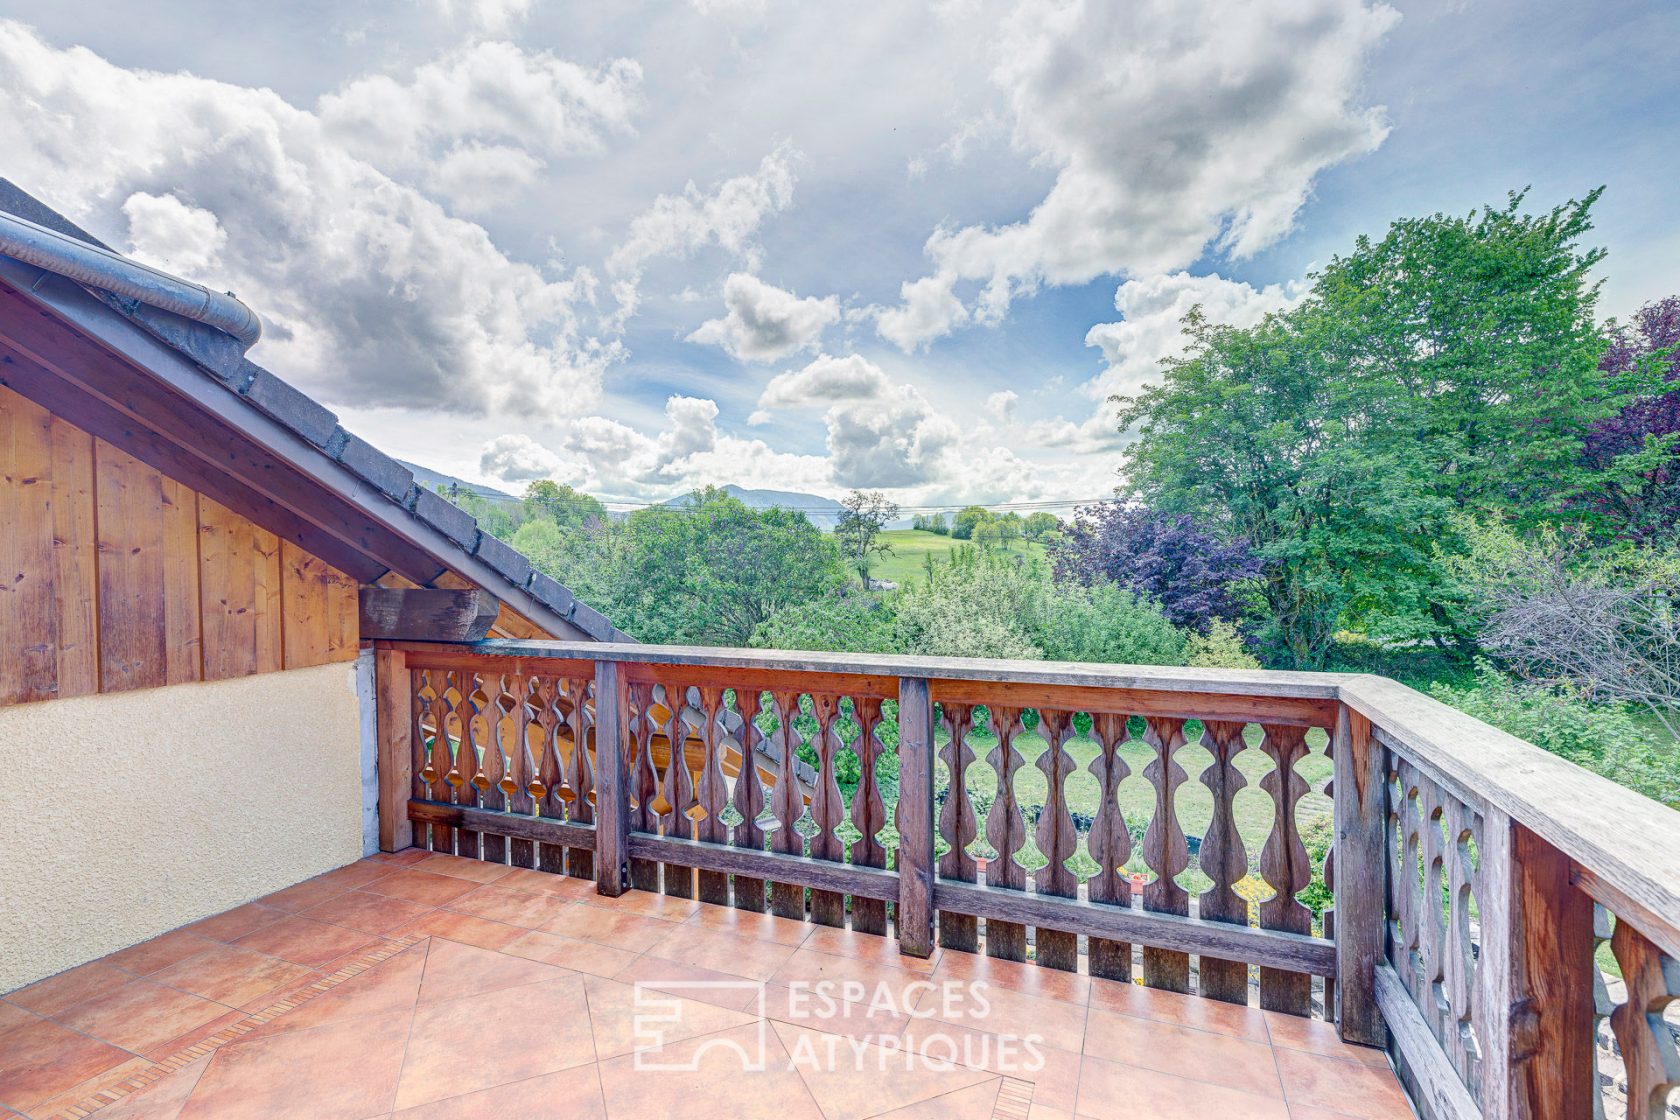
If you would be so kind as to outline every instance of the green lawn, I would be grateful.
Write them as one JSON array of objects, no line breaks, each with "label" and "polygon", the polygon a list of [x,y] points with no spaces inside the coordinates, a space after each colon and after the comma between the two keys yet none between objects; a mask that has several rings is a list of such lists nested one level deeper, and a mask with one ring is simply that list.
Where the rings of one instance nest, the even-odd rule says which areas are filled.
[{"label": "green lawn", "polygon": [[[885,530],[880,537],[891,546],[892,552],[876,557],[870,572],[874,579],[892,581],[902,586],[909,583],[919,582],[925,577],[924,558],[930,555],[937,561],[945,560],[951,551],[969,543],[931,533],[914,530]],[[1042,560],[1046,554],[1042,544],[1018,540],[1006,548],[1009,552]]]}]

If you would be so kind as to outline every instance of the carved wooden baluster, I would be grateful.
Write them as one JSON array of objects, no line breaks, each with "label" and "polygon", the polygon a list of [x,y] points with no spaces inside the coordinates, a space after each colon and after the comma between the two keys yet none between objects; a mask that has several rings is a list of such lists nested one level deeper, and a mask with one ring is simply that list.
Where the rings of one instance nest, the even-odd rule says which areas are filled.
[{"label": "carved wooden baluster", "polygon": [[[1324,885],[1329,898],[1321,916],[1322,932],[1325,939],[1335,940],[1335,846],[1333,839],[1325,855],[1322,867]],[[1323,1004],[1326,1020],[1335,1023],[1337,1016],[1336,976],[1332,975],[1323,978]],[[1325,782],[1323,794],[1334,807],[1335,801],[1334,764],[1334,746],[1335,736],[1331,735],[1327,740],[1324,751],[1325,758],[1331,765],[1332,777]],[[1334,809],[1332,809],[1332,829],[1334,830]]]},{"label": "carved wooden baluster", "polygon": [[[580,824],[591,824],[595,822],[594,787],[594,765],[590,754],[594,728],[594,717],[590,694],[593,688],[593,678],[569,678],[563,683],[571,700],[566,725],[570,733],[571,745],[566,756],[564,774],[569,797],[566,803],[567,819]],[[589,881],[595,878],[594,852],[586,848],[574,847],[567,849],[567,875]]]},{"label": "carved wooden baluster", "polygon": [[[773,693],[774,707],[779,724],[776,734],[779,763],[779,771],[771,805],[778,826],[772,838],[772,846],[776,852],[793,855],[804,855],[804,838],[796,827],[806,810],[798,776],[799,761],[797,752],[801,739],[794,722],[801,712],[798,692],[782,691]],[[777,882],[772,885],[772,910],[777,916],[800,919],[805,917],[804,888],[798,884]]]},{"label": "carved wooden baluster", "polygon": [[[1088,840],[1090,855],[1099,868],[1086,886],[1090,901],[1129,906],[1131,901],[1131,879],[1124,868],[1132,853],[1131,837],[1118,800],[1119,786],[1131,772],[1119,749],[1128,737],[1128,717],[1120,714],[1093,713],[1092,734],[1100,750],[1088,767],[1100,785],[1100,799]],[[1092,937],[1089,942],[1089,967],[1091,975],[1129,983],[1132,976],[1132,953],[1130,943]]]},{"label": "carved wooden baluster", "polygon": [[[1021,708],[988,705],[989,723],[998,742],[986,759],[998,777],[995,798],[986,823],[986,838],[995,852],[987,867],[987,882],[992,887],[1024,891],[1027,873],[1014,857],[1026,841],[1025,823],[1015,788],[1015,774],[1023,762],[1013,741],[1020,730]],[[1026,938],[1024,925],[988,919],[986,926],[986,948],[989,956],[1016,961],[1026,960]]]},{"label": "carved wooden baluster", "polygon": [[[945,764],[950,777],[947,795],[939,815],[939,834],[949,846],[938,862],[937,872],[941,878],[968,883],[976,882],[976,864],[969,847],[978,836],[976,814],[967,782],[968,768],[974,763],[974,754],[966,739],[973,726],[973,709],[971,705],[946,703],[942,705],[942,718],[949,736],[947,743],[940,750],[940,758]],[[943,947],[972,953],[978,949],[978,922],[973,916],[942,912],[938,919],[939,942]]]},{"label": "carved wooden baluster", "polygon": [[1448,881],[1448,919],[1444,945],[1445,993],[1450,1012],[1444,1033],[1451,1038],[1446,1048],[1463,1080],[1470,1086],[1479,1085],[1473,1027],[1475,978],[1470,928],[1471,918],[1473,869],[1470,856],[1474,827],[1473,812],[1453,797],[1443,813],[1446,833],[1444,854]]},{"label": "carved wooden baluster", "polygon": [[[458,684],[454,712],[459,734],[449,778],[452,802],[463,807],[477,807],[480,790],[475,781],[481,773],[478,736],[478,681],[475,673],[462,672],[455,674]],[[455,855],[476,859],[480,856],[479,833],[468,829],[457,828],[455,838]]]},{"label": "carved wooden baluster", "polygon": [[1388,961],[1404,979],[1404,935],[1403,916],[1407,898],[1404,888],[1404,866],[1403,853],[1405,842],[1403,811],[1405,792],[1401,782],[1397,757],[1392,751],[1385,751],[1386,795],[1385,853],[1388,864],[1386,941],[1385,954]]},{"label": "carved wooden baluster", "polygon": [[[531,791],[535,781],[536,766],[530,747],[531,714],[529,678],[511,673],[506,679],[506,701],[509,709],[503,725],[508,737],[505,748],[509,756],[511,767],[503,790],[509,812],[528,816],[535,814],[536,795]],[[532,869],[535,865],[535,843],[530,840],[512,839],[509,843],[509,861],[512,866]]]},{"label": "carved wooden baluster", "polygon": [[[532,677],[529,694],[532,713],[529,733],[536,762],[533,792],[537,814],[543,818],[561,820],[567,815],[560,756],[559,730],[563,722],[561,688],[563,683],[555,677]],[[560,875],[565,869],[565,849],[558,844],[540,843],[537,849],[537,867],[544,871]]]},{"label": "carved wooden baluster", "polygon": [[[886,867],[886,852],[878,836],[886,823],[886,809],[875,767],[883,748],[876,734],[880,725],[882,700],[872,697],[855,697],[853,717],[859,728],[859,735],[853,745],[860,767],[860,778],[853,795],[850,816],[851,823],[862,835],[851,846],[851,863],[858,866],[881,868]],[[882,900],[852,897],[852,928],[858,932],[886,935],[887,930],[886,903]]]},{"label": "carved wooden baluster", "polygon": [[[479,797],[480,804],[484,809],[505,811],[507,807],[506,783],[510,770],[509,761],[504,749],[504,739],[509,738],[502,726],[509,713],[504,703],[503,677],[499,674],[487,674],[481,681],[479,712],[480,743],[482,747],[480,772],[482,776]],[[505,864],[507,860],[507,837],[487,831],[481,835],[481,859],[496,864]]]},{"label": "carved wooden baluster", "polygon": [[[433,742],[439,733],[432,724],[432,707],[435,697],[429,672],[425,670],[411,670],[412,721],[411,746],[413,753],[411,798],[423,800],[428,798],[431,783],[436,777],[431,768]],[[431,848],[431,825],[415,822],[413,826],[413,845],[420,848]]]},{"label": "carved wooden baluster", "polygon": [[1419,1006],[1434,1035],[1444,1046],[1450,1044],[1445,1028],[1448,1012],[1445,990],[1445,963],[1446,933],[1443,906],[1446,878],[1445,844],[1442,836],[1444,801],[1438,786],[1429,779],[1419,778],[1421,837],[1424,879],[1418,903],[1420,951],[1420,977]]},{"label": "carved wooden baluster", "polygon": [[[1176,813],[1176,790],[1189,777],[1173,756],[1184,745],[1183,720],[1171,718],[1147,718],[1145,740],[1156,755],[1143,771],[1155,794],[1154,812],[1144,838],[1144,860],[1155,877],[1143,887],[1144,910],[1181,915],[1188,915],[1188,892],[1175,880],[1188,866],[1188,845]],[[1147,947],[1143,951],[1143,980],[1151,987],[1178,992],[1189,992],[1189,961],[1186,953]]]},{"label": "carved wooden baluster", "polygon": [[[1245,725],[1237,722],[1205,721],[1200,743],[1211,755],[1211,762],[1199,779],[1210,791],[1213,803],[1210,824],[1199,849],[1199,866],[1212,885],[1198,896],[1198,914],[1201,919],[1247,925],[1249,904],[1233,888],[1248,872],[1248,856],[1234,819],[1235,796],[1248,783],[1236,765],[1236,758],[1246,745],[1244,738]],[[1244,1005],[1248,999],[1248,966],[1245,962],[1220,960],[1204,956],[1200,959],[1199,986],[1201,996]]]},{"label": "carved wooden baluster", "polygon": [[[659,820],[662,834],[682,839],[693,839],[693,821],[690,814],[695,802],[693,777],[688,762],[689,721],[686,715],[687,686],[668,680],[664,685],[664,703],[667,714],[663,729],[667,747],[667,758],[661,781],[658,804]],[[679,864],[663,864],[664,893],[679,897],[693,897],[694,870]]]},{"label": "carved wooden baluster", "polygon": [[[818,829],[809,841],[811,858],[845,863],[845,844],[837,831],[845,816],[844,801],[837,782],[835,758],[842,745],[836,725],[841,697],[834,695],[813,695],[813,710],[818,726],[812,741],[818,756],[817,775],[810,806],[812,820]],[[813,889],[811,893],[811,919],[818,924],[844,927],[846,915],[846,899],[844,894]]]},{"label": "carved wooden baluster", "polygon": [[1593,1001],[1592,1034],[1595,1054],[1594,1067],[1601,1083],[1591,1095],[1594,1120],[1605,1120],[1606,1115],[1603,1085],[1614,1085],[1620,1072],[1615,1067],[1617,1058],[1608,1045],[1600,1045],[1601,1040],[1606,1043],[1613,1032],[1608,1030],[1608,1021],[1618,1005],[1611,1000],[1603,972],[1597,963],[1599,951],[1612,937],[1612,919],[1608,910],[1601,904],[1593,902],[1592,946],[1588,961],[1593,983]]},{"label": "carved wooden baluster", "polygon": [[[766,801],[757,760],[757,747],[762,734],[756,723],[760,713],[761,695],[757,689],[737,689],[735,704],[741,719],[738,745],[740,764],[732,794],[732,803],[741,820],[732,828],[730,839],[733,846],[760,851],[764,849],[764,835],[760,820],[765,810]],[[767,907],[765,880],[735,876],[733,904],[738,908],[763,913]]]},{"label": "carved wooden baluster", "polygon": [[[431,712],[434,729],[430,760],[427,768],[428,800],[450,804],[453,800],[452,786],[448,778],[453,771],[452,735],[453,705],[449,697],[457,685],[455,673],[432,671],[433,692]],[[454,829],[443,825],[434,825],[431,830],[431,849],[435,852],[454,853]]]},{"label": "carved wooden baluster", "polygon": [[[721,817],[727,802],[727,786],[722,767],[723,742],[724,689],[717,687],[703,687],[697,690],[701,723],[697,731],[702,757],[695,793],[695,801],[700,815],[695,823],[696,838],[705,842],[722,844],[728,841],[728,826]],[[729,904],[729,878],[727,873],[701,870],[698,874],[698,897],[704,902],[721,905]]]},{"label": "carved wooden baluster", "polygon": [[[1066,782],[1075,769],[1074,761],[1065,746],[1076,735],[1071,712],[1039,708],[1039,732],[1047,746],[1035,763],[1046,779],[1047,797],[1034,834],[1037,846],[1048,862],[1035,873],[1035,886],[1039,894],[1070,898],[1078,896],[1078,877],[1066,864],[1078,850],[1078,837],[1067,802]],[[1078,970],[1078,935],[1071,932],[1040,928],[1036,932],[1036,961],[1042,966],[1071,971]]]},{"label": "carved wooden baluster", "polygon": [[[1308,752],[1304,728],[1264,725],[1261,749],[1274,761],[1274,768],[1262,778],[1261,788],[1271,795],[1274,808],[1274,824],[1262,851],[1261,871],[1276,894],[1260,905],[1261,928],[1310,935],[1312,914],[1296,897],[1312,880],[1309,859],[1299,831],[1297,809],[1299,800],[1309,789],[1294,767]],[[1260,968],[1260,1004],[1264,1009],[1308,1016],[1311,1010],[1311,976],[1270,968]]]},{"label": "carved wooden baluster", "polygon": [[1627,1080],[1627,1115],[1630,1120],[1661,1120],[1669,1095],[1680,1083],[1680,1055],[1671,1029],[1664,1020],[1666,1008],[1680,998],[1680,960],[1667,955],[1624,918],[1617,921],[1610,943],[1626,984],[1627,999],[1609,1014],[1611,1027],[1622,1054]]},{"label": "carved wooden baluster", "polygon": [[1423,822],[1422,799],[1416,767],[1402,759],[1399,769],[1403,842],[1402,847],[1402,873],[1399,880],[1404,896],[1400,953],[1396,966],[1416,1005],[1423,1008],[1422,887],[1423,875],[1422,860]]},{"label": "carved wooden baluster", "polygon": [[[657,831],[656,802],[658,795],[658,778],[653,755],[653,740],[659,728],[651,682],[637,682],[630,690],[632,710],[630,724],[634,731],[635,749],[629,761],[629,781],[627,789],[630,802],[629,827],[632,832],[653,833]],[[658,892],[660,884],[659,865],[654,861],[632,858],[630,862],[632,888],[639,890]]]}]

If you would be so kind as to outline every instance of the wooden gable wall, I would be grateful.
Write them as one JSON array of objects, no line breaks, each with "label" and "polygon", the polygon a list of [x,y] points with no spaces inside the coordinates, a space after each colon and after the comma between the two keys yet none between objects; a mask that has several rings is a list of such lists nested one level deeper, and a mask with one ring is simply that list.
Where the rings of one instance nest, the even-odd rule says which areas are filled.
[{"label": "wooden gable wall", "polygon": [[215,680],[354,659],[357,651],[357,585],[352,578],[231,511],[0,385],[0,704],[203,680]]}]

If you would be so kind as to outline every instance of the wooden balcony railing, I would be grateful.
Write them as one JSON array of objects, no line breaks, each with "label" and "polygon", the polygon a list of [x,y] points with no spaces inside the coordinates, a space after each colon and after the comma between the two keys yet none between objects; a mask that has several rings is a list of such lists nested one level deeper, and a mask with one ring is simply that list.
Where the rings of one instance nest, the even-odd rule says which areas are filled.
[{"label": "wooden balcony railing", "polygon": [[[1261,1008],[1333,1021],[1347,1041],[1386,1047],[1422,1115],[1442,1118],[1659,1117],[1680,1078],[1680,1058],[1663,1010],[1680,995],[1680,815],[1386,679],[1355,675],[1253,672],[548,642],[489,641],[468,645],[393,643],[379,647],[381,841],[592,879],[604,895],[644,889],[896,937],[903,953],[926,957],[936,946],[1072,971],[1084,954],[1091,975],[1247,1004],[1253,968]],[[1328,811],[1334,836],[1322,874],[1332,900],[1315,923],[1305,830]],[[1239,817],[1266,831],[1257,853],[1244,843]],[[1605,941],[1621,980],[1608,983],[1599,966]]]}]

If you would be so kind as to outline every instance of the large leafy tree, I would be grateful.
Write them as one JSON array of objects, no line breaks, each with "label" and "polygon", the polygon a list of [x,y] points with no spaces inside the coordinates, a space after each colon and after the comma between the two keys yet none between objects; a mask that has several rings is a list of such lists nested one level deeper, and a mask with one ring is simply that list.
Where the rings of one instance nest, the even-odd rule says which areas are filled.
[{"label": "large leafy tree", "polygon": [[635,511],[604,546],[610,557],[601,581],[608,601],[600,606],[619,627],[645,641],[746,646],[757,628],[780,609],[838,590],[848,579],[833,541],[800,513],[777,508],[753,509],[718,488],[705,488],[681,503]]},{"label": "large leafy tree", "polygon": [[1436,551],[1457,549],[1448,526],[1460,509],[1500,510],[1529,525],[1560,512],[1564,496],[1586,474],[1580,458],[1585,434],[1618,403],[1596,368],[1601,350],[1593,319],[1597,292],[1587,275],[1601,254],[1578,244],[1588,231],[1595,193],[1538,215],[1524,212],[1522,195],[1467,216],[1436,215],[1396,222],[1380,240],[1360,239],[1351,253],[1331,261],[1301,305],[1244,331],[1210,324],[1196,311],[1185,322],[1190,345],[1184,357],[1166,363],[1164,382],[1123,403],[1122,424],[1137,431],[1125,467],[1129,496],[1249,541],[1266,568],[1261,588],[1275,659],[1301,668],[1322,665],[1338,625],[1351,622],[1388,638],[1465,641],[1452,591],[1431,561]]},{"label": "large leafy tree", "polygon": [[876,555],[893,551],[880,535],[886,525],[898,516],[900,507],[880,491],[853,491],[841,501],[841,511],[836,523],[834,533],[842,553],[867,588],[870,580],[869,573],[872,561]]}]

